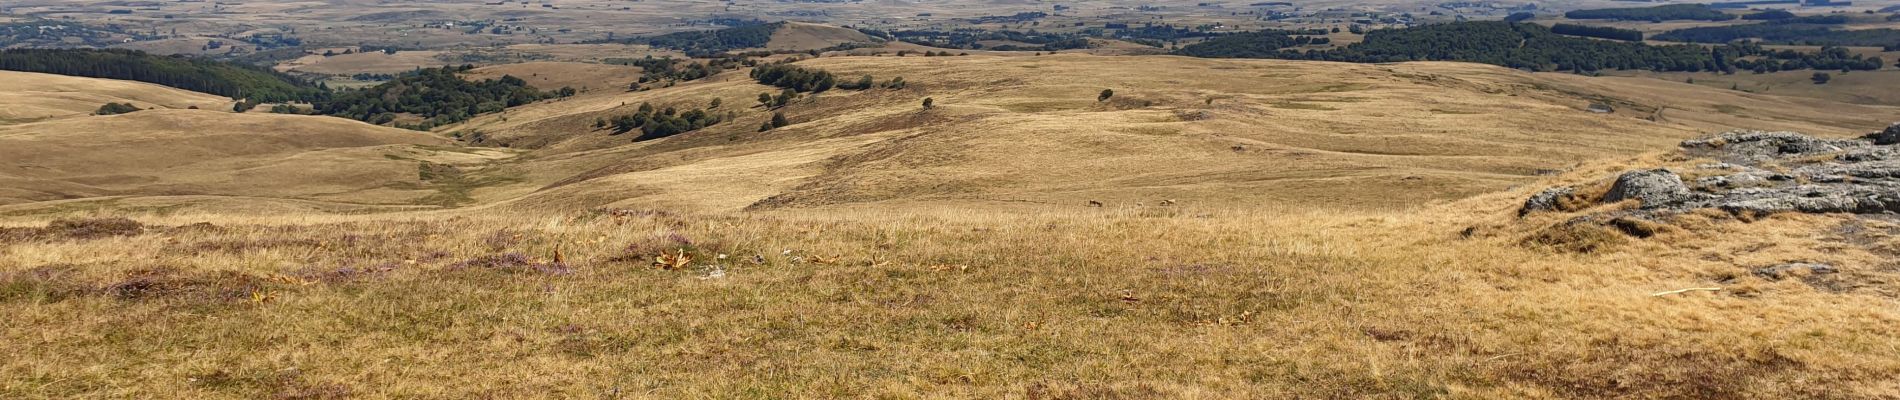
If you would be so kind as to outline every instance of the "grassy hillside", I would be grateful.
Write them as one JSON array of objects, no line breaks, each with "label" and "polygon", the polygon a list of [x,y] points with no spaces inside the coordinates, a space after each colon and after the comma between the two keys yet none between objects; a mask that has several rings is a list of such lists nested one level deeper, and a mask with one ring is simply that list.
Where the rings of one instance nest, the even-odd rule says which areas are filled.
[{"label": "grassy hillside", "polygon": [[[1895,109],[1773,97],[1647,80],[1595,79],[1565,74],[1528,74],[1501,68],[1449,63],[1378,65],[1280,61],[1208,60],[1173,57],[835,57],[796,64],[831,71],[846,80],[869,73],[879,83],[901,75],[911,84],[903,90],[833,91],[806,98],[780,109],[794,124],[763,134],[755,129],[773,113],[755,106],[758,93],[780,91],[735,73],[648,92],[603,92],[507,110],[448,130],[482,133],[489,144],[532,150],[538,160],[521,166],[540,187],[494,188],[477,196],[522,207],[584,208],[610,204],[710,210],[957,203],[998,207],[1079,206],[1092,199],[1119,207],[1168,200],[1207,206],[1246,207],[1294,205],[1357,208],[1404,207],[1498,190],[1586,160],[1662,148],[1702,132],[1746,126],[1844,134],[1876,129],[1900,118]],[[641,103],[684,110],[704,107],[715,97],[739,115],[734,122],[667,139],[636,144],[592,126],[597,119],[633,113]],[[1611,104],[1619,111],[1605,116],[1584,111],[1592,102]],[[1165,67],[1194,76],[1141,73]],[[1110,101],[1096,102],[1101,89],[1117,92]],[[919,103],[932,97],[936,107],[926,112]]]},{"label": "grassy hillside", "polygon": [[[430,134],[369,125],[337,118],[267,114],[236,114],[223,110],[146,110],[124,115],[58,119],[0,127],[0,157],[10,161],[0,167],[0,205],[75,199],[107,200],[124,196],[197,199],[213,196],[430,207],[464,202],[461,191],[491,178],[475,173],[487,160],[505,152],[446,149],[447,140]],[[108,203],[43,203],[40,212],[93,208]]]},{"label": "grassy hillside", "polygon": [[853,43],[873,43],[873,39],[864,33],[851,29],[825,25],[789,22],[772,32],[770,40],[760,47],[770,50],[799,50],[822,49]]},{"label": "grassy hillside", "polygon": [[[124,222],[14,220],[0,262],[0,307],[14,322],[0,327],[0,395],[8,397],[539,397],[588,397],[617,392],[668,398],[798,394],[791,397],[1198,398],[1877,398],[1899,383],[1892,298],[1873,290],[1825,291],[1796,280],[1769,283],[1746,275],[1750,263],[1818,255],[1842,221],[1828,217],[1792,217],[1713,224],[1596,253],[1576,254],[1520,245],[1526,230],[1552,221],[1514,222],[1512,211],[1528,190],[1401,213],[1271,212],[1181,208],[1002,213],[982,208],[939,208],[908,211],[729,215],[642,210],[335,217],[183,214]],[[1724,274],[1744,277],[1730,292],[1656,296],[1652,293],[1705,286]],[[1835,246],[1829,259],[1877,260],[1879,255]],[[1473,226],[1486,227],[1469,239],[1458,234]]]},{"label": "grassy hillside", "polygon": [[[756,104],[759,93],[781,93],[738,71],[646,91],[598,90],[485,115],[437,129],[467,142],[324,117],[170,110],[0,126],[0,211],[0,316],[0,398],[145,397],[214,398],[618,398],[1525,398],[1882,398],[1900,386],[1900,315],[1889,265],[1900,224],[1832,215],[1731,216],[1696,212],[1641,237],[1595,237],[1589,253],[1552,244],[1574,213],[1517,214],[1526,196],[1551,185],[1606,186],[1599,178],[1639,166],[1712,164],[1671,150],[1679,139],[1740,126],[1850,136],[1900,120],[1900,109],[1761,95],[1639,78],[1596,78],[1458,63],[1368,64],[1146,57],[972,55],[967,57],[836,57],[799,61],[797,66],[908,84],[806,94],[770,110]],[[731,113],[737,119],[681,135],[636,142],[596,123],[642,106]],[[1754,268],[1790,261],[1834,263],[1863,281],[1766,280]],[[790,125],[758,131],[777,112]]]},{"label": "grassy hillside", "polygon": [[159,108],[182,109],[193,107],[210,110],[227,110],[231,108],[232,99],[140,82],[108,80],[35,73],[0,71],[0,125],[89,115],[106,103],[129,103],[143,109]]}]

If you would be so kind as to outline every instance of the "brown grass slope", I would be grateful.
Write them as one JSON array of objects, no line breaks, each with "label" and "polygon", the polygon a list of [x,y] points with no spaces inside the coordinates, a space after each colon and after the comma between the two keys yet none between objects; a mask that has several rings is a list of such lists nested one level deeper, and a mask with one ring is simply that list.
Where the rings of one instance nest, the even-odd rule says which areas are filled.
[{"label": "brown grass slope", "polygon": [[[1900,314],[1893,268],[1900,224],[1830,215],[1788,215],[1747,219],[1693,213],[1646,240],[1612,233],[1586,254],[1537,243],[1540,234],[1572,214],[1515,215],[1524,197],[1551,184],[1582,184],[1637,166],[1707,162],[1660,152],[1681,137],[1729,126],[1791,128],[1841,137],[1895,120],[1894,109],[1727,93],[1688,85],[1547,75],[1450,63],[1379,65],[1129,57],[991,57],[825,58],[802,63],[840,73],[907,77],[909,89],[822,93],[783,109],[796,125],[755,133],[769,111],[746,107],[763,88],[738,73],[647,92],[600,91],[515,109],[442,130],[485,136],[512,149],[433,147],[433,136],[318,118],[160,110],[0,127],[3,187],[152,191],[128,175],[175,186],[250,183],[242,192],[293,199],[201,195],[93,197],[0,208],[0,398],[1033,398],[1890,399],[1900,392]],[[719,97],[740,119],[696,133],[639,143],[592,128],[594,119],[633,111],[641,102],[695,109]],[[338,215],[383,210],[298,193],[305,185],[339,191],[400,177],[387,191],[429,191],[446,205],[483,204],[459,210]],[[1750,271],[1789,261],[1831,262],[1848,276],[1768,281]],[[291,166],[263,181],[231,176],[250,158]],[[1703,113],[1682,104],[1733,104],[1763,113]],[[1614,105],[1614,115],[1583,112],[1591,101]],[[1115,100],[1095,102],[1101,88],[1115,88]]]},{"label": "brown grass slope", "polygon": [[[1392,208],[1495,191],[1589,160],[1667,148],[1684,137],[1735,127],[1785,129],[1839,135],[1868,131],[1900,118],[1895,108],[1754,95],[1665,82],[1523,73],[1507,69],[1459,63],[1356,64],[1064,55],[1037,57],[828,57],[798,63],[852,78],[872,73],[880,82],[901,75],[911,84],[904,90],[834,91],[804,98],[781,110],[796,124],[761,134],[755,128],[771,114],[752,101],[760,92],[778,92],[735,73],[669,88],[635,93],[606,92],[516,109],[446,129],[483,133],[495,143],[534,150],[523,186],[493,189],[481,198],[531,207],[652,206],[708,210],[911,204],[1078,205],[1093,199],[1117,206],[1175,201],[1219,207],[1325,206],[1332,208]],[[672,138],[639,143],[592,128],[594,120],[632,112],[643,102],[688,109],[707,105],[718,97],[739,120]],[[1598,115],[1584,111],[1590,103],[1611,104],[1618,112]],[[1707,111],[1716,105],[1733,105],[1757,112],[1725,113]],[[1110,102],[1095,101],[1102,88],[1116,90]],[[919,102],[934,97],[936,108],[924,111]]]},{"label": "brown grass slope", "polygon": [[0,173],[0,202],[13,203],[102,196],[215,195],[318,199],[385,190],[394,183],[418,183],[418,164],[409,153],[423,150],[415,145],[443,145],[448,141],[430,134],[375,126],[337,118],[264,114],[237,114],[226,111],[198,110],[150,110],[121,115],[72,118],[0,127]]},{"label": "brown grass slope", "polygon": [[91,115],[103,105],[109,103],[129,103],[140,108],[161,108],[182,109],[193,107],[215,110],[230,110],[232,101],[228,98],[141,82],[95,79],[69,76],[11,71],[0,71],[0,125]]},{"label": "brown grass slope", "polygon": [[[1020,213],[948,208],[891,213],[854,211],[733,215],[631,210],[609,212],[231,216],[203,214],[141,215],[138,222],[9,219],[0,241],[0,353],[0,397],[281,398],[553,398],[598,397],[665,398],[1107,398],[1140,399],[1313,398],[1609,399],[1614,398],[1883,399],[1900,390],[1900,342],[1891,281],[1869,289],[1842,289],[1794,280],[1768,282],[1746,274],[1757,263],[1811,257],[1853,268],[1878,268],[1884,256],[1839,243],[1844,218],[1806,215],[1723,222],[1580,254],[1520,244],[1540,220],[1515,221],[1514,210],[1529,188],[1404,212],[1280,212],[1193,208],[1104,211],[1073,208]],[[1874,221],[1856,234],[1891,250],[1897,225]],[[1558,181],[1578,180],[1628,166],[1602,162]],[[1652,297],[1657,292],[1710,285],[1724,290]]]},{"label": "brown grass slope", "polygon": [[534,88],[549,91],[569,87],[579,90],[625,90],[627,84],[636,81],[641,75],[642,69],[638,67],[604,64],[569,62],[526,62],[475,68],[464,76],[469,79],[498,79],[504,76],[514,76],[522,79]]},{"label": "brown grass slope", "polygon": [[827,25],[793,22],[788,22],[774,33],[764,48],[764,50],[800,50],[821,49],[849,43],[872,43],[871,37],[857,30]]}]

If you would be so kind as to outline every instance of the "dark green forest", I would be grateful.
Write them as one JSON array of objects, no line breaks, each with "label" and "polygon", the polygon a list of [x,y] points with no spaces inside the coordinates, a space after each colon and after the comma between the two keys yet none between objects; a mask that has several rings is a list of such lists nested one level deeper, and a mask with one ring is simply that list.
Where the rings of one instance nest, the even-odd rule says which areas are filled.
[{"label": "dark green forest", "polygon": [[1829,27],[1834,23],[1812,23],[1812,21],[1833,22],[1830,18],[1816,19],[1801,17],[1797,18],[1753,24],[1690,28],[1669,31],[1652,36],[1656,40],[1704,43],[1725,43],[1738,40],[1753,39],[1769,44],[1838,46],[1877,46],[1890,49],[1900,48],[1900,30],[1886,28],[1846,30]]},{"label": "dark green forest", "polygon": [[1286,31],[1263,31],[1233,34],[1216,37],[1181,48],[1175,53],[1183,55],[1206,58],[1280,58],[1279,54],[1283,48],[1312,44],[1323,44],[1330,43],[1330,39],[1322,37],[1291,36]]},{"label": "dark green forest", "polygon": [[474,116],[557,96],[556,93],[539,91],[527,85],[525,81],[512,76],[480,81],[469,81],[456,74],[469,70],[472,66],[423,69],[406,73],[393,80],[366,89],[337,92],[327,100],[315,103],[316,113],[354,119],[377,124],[388,124],[404,113],[422,116],[427,121],[404,127],[425,130],[441,125],[462,121]]},{"label": "dark green forest", "polygon": [[[1651,70],[1656,71],[1714,71],[1731,72],[1764,68],[1777,70],[1810,68],[1859,70],[1881,68],[1882,60],[1832,50],[1812,53],[1768,52],[1758,45],[1736,44],[1712,48],[1696,45],[1653,46],[1637,42],[1608,41],[1560,35],[1541,25],[1493,21],[1425,25],[1411,28],[1375,30],[1367,33],[1363,42],[1335,49],[1298,51],[1282,49],[1276,52],[1261,49],[1295,42],[1290,36],[1270,32],[1247,36],[1233,35],[1234,40],[1255,40],[1257,44],[1245,46],[1213,40],[1184,47],[1177,54],[1201,57],[1233,57],[1360,62],[1451,61],[1475,62],[1535,71]],[[1776,59],[1770,66],[1759,58]]]},{"label": "dark green forest", "polygon": [[1652,7],[1599,9],[1589,10],[1578,10],[1565,13],[1565,17],[1571,19],[1599,19],[1633,21],[1644,21],[1659,22],[1669,20],[1687,20],[1724,21],[1736,19],[1736,15],[1725,13],[1702,4],[1674,4]]},{"label": "dark green forest", "polygon": [[258,102],[311,101],[321,99],[327,91],[307,81],[261,67],[178,56],[163,56],[128,50],[56,49],[8,49],[0,53],[0,70],[6,70],[137,81]]},{"label": "dark green forest", "polygon": [[1564,35],[1580,36],[1639,42],[1643,40],[1643,35],[1641,31],[1617,28],[1558,23],[1550,28],[1551,32]]},{"label": "dark green forest", "polygon": [[839,85],[835,76],[827,71],[816,69],[809,69],[787,64],[769,64],[754,68],[750,76],[760,83],[792,90],[799,93],[810,92],[825,92]]},{"label": "dark green forest", "polygon": [[784,26],[784,22],[768,23],[749,21],[733,27],[718,30],[681,32],[657,36],[628,39],[624,42],[680,50],[693,57],[702,57],[725,53],[733,50],[764,47],[776,31]]},{"label": "dark green forest", "polygon": [[[926,30],[906,30],[892,31],[885,34],[906,42],[944,48],[989,50],[1000,51],[1053,51],[1089,48],[1088,33],[1061,33],[1039,32],[1033,29],[1026,31],[966,29],[957,29],[948,31]],[[1024,43],[1023,45],[1010,44],[986,46],[981,41],[1004,41]]]},{"label": "dark green forest", "polygon": [[657,139],[694,131],[721,123],[732,118],[730,114],[721,114],[710,109],[694,109],[683,112],[671,107],[661,110],[647,103],[642,103],[635,114],[612,117],[611,121],[602,120],[596,124],[600,127],[606,127],[610,124],[612,129],[611,135],[620,135],[637,129],[642,132],[634,141],[640,141]]},{"label": "dark green forest", "polygon": [[729,70],[753,64],[752,60],[741,57],[725,57],[709,59],[699,62],[691,60],[668,57],[653,57],[649,55],[643,58],[612,58],[605,60],[606,63],[640,67],[643,72],[637,83],[643,83],[666,80],[691,81],[710,76]]}]

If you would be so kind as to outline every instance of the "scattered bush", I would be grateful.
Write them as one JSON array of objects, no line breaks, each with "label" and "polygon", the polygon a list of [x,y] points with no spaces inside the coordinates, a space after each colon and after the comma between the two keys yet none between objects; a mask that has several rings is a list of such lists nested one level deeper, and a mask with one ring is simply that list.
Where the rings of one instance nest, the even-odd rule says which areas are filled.
[{"label": "scattered bush", "polygon": [[821,70],[804,68],[787,64],[771,64],[757,67],[751,72],[751,77],[760,83],[783,88],[801,93],[806,92],[818,93],[826,91],[836,86],[836,77],[829,72]]},{"label": "scattered bush", "polygon": [[697,130],[724,122],[728,117],[702,109],[696,109],[680,112],[671,107],[657,111],[651,104],[643,103],[635,114],[616,116],[609,121],[614,129],[613,135],[623,134],[638,128],[642,133],[635,141],[658,139]]},{"label": "scattered bush", "polygon": [[129,103],[108,103],[101,106],[93,115],[113,115],[129,113],[142,110]]}]

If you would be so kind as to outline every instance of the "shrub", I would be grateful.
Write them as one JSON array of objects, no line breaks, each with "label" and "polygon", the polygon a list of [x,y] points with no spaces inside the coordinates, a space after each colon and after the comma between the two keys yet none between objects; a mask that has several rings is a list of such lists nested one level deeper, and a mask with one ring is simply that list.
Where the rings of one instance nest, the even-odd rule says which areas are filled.
[{"label": "shrub", "polygon": [[123,114],[142,110],[129,103],[108,103],[101,106],[93,115],[112,115]]}]

